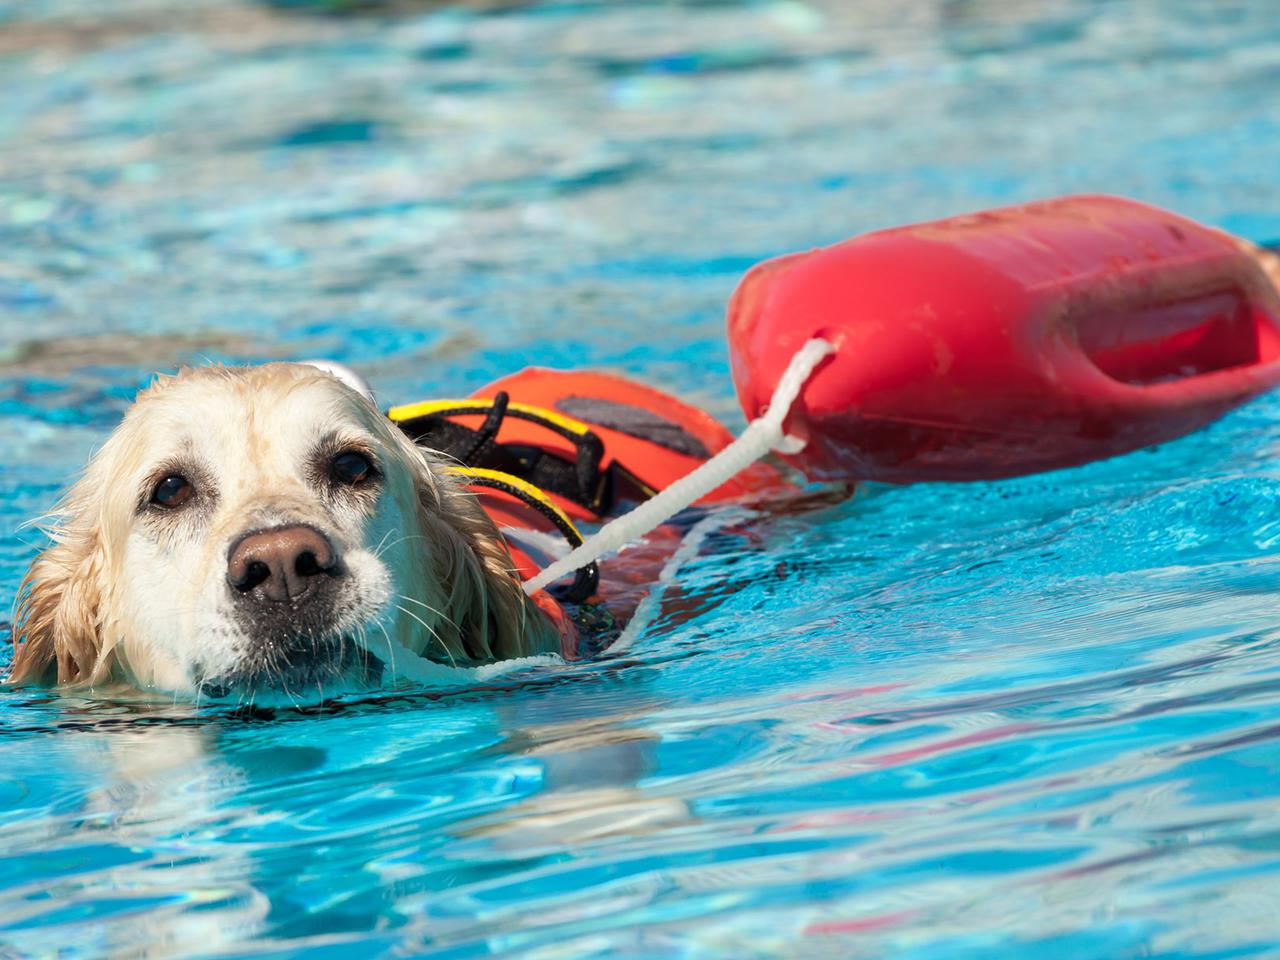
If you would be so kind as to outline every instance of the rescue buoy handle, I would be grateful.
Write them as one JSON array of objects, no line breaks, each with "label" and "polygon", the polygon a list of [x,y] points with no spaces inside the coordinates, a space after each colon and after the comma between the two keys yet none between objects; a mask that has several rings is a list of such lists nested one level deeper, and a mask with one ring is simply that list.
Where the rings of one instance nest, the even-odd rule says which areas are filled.
[{"label": "rescue buoy handle", "polygon": [[[1242,299],[1235,309],[1201,317],[1193,317],[1190,323],[1154,329],[1148,338],[1136,337],[1121,346],[1120,358],[1109,357],[1107,352],[1089,348],[1081,336],[1060,340],[1057,346],[1073,355],[1075,363],[1059,367],[1080,392],[1096,397],[1110,396],[1137,409],[1146,406],[1172,409],[1210,402],[1238,394],[1241,388],[1240,368],[1274,360],[1280,353],[1280,328],[1260,310],[1250,308]],[[1167,343],[1175,337],[1194,340],[1189,348],[1170,348]]]},{"label": "rescue buoy handle", "polygon": [[835,347],[825,339],[816,338],[809,341],[795,354],[779,382],[763,415],[750,422],[739,437],[710,459],[628,513],[609,522],[564,557],[551,564],[523,585],[526,594],[532,594],[563,576],[572,573],[650,532],[772,451],[795,453],[804,447],[804,441],[785,435],[783,425],[800,391],[823,359],[835,351]]}]

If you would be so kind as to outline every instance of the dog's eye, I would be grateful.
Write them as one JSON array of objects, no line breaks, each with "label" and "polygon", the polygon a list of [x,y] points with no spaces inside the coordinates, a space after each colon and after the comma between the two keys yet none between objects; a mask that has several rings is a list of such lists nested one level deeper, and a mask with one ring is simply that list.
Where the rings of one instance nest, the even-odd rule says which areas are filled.
[{"label": "dog's eye", "polygon": [[364,483],[375,476],[375,470],[368,457],[358,452],[348,451],[334,457],[330,465],[330,475],[335,482],[351,486],[356,486]]},{"label": "dog's eye", "polygon": [[176,508],[187,502],[194,493],[194,488],[186,478],[178,474],[173,474],[167,476],[158,482],[152,491],[151,503],[168,508]]}]

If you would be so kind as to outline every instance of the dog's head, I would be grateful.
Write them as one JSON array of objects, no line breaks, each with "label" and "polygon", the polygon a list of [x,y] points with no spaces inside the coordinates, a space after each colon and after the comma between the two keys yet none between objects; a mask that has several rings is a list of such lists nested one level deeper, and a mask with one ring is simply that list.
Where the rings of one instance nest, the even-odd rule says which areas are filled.
[{"label": "dog's head", "polygon": [[252,368],[201,368],[160,380],[142,393],[55,514],[51,546],[34,561],[21,589],[13,636],[18,644],[10,679],[19,682],[101,683],[112,679],[172,691],[314,688],[319,683],[369,679],[380,663],[368,651],[388,648],[453,664],[483,662],[557,648],[548,626],[524,598],[501,539],[475,500],[435,457],[415,447],[361,395],[327,373],[299,364],[271,364]]}]

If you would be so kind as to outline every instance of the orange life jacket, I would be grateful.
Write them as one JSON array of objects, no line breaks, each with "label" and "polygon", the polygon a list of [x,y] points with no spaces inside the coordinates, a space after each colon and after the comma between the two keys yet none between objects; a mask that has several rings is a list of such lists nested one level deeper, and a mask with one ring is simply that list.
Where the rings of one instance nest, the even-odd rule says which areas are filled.
[{"label": "orange life jacket", "polygon": [[[532,578],[552,557],[541,550],[548,534],[563,537],[573,547],[583,542],[575,521],[597,523],[610,519],[692,471],[731,442],[734,436],[710,414],[659,390],[610,374],[530,368],[492,383],[465,399],[428,401],[392,407],[387,414],[414,442],[452,457],[506,540],[516,571],[523,581]],[[571,584],[536,592],[530,597],[559,632],[566,659],[577,658],[584,643],[574,616],[610,590],[609,582],[602,588],[595,564],[579,570]],[[770,464],[757,462],[698,502],[707,504],[790,487],[784,475]],[[633,586],[653,580],[654,568],[678,545],[678,536],[658,537],[642,554],[645,562],[619,578]],[[615,630],[634,606],[636,591],[624,585],[611,617]]]}]

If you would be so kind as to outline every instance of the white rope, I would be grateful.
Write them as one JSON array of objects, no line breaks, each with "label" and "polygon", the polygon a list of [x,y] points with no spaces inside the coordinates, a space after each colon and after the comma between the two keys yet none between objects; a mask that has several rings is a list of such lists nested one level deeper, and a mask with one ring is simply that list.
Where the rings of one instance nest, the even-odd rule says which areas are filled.
[{"label": "white rope", "polygon": [[739,437],[706,462],[630,512],[609,522],[567,555],[551,564],[523,585],[526,593],[530,594],[647,534],[772,451],[794,453],[803,447],[803,441],[783,434],[783,423],[800,391],[820,361],[836,349],[830,342],[816,338],[807,342],[794,356],[779,382],[765,413],[750,423]]},{"label": "white rope", "polygon": [[740,510],[717,511],[701,518],[684,536],[678,549],[670,556],[657,577],[654,590],[645,594],[621,633],[607,648],[609,657],[615,657],[625,652],[639,635],[649,627],[660,608],[663,588],[673,582],[684,565],[697,557],[703,543],[707,537],[731,522],[751,515],[752,511]]},{"label": "white rope", "polygon": [[564,662],[558,655],[542,654],[484,664],[468,665],[451,665],[431,659],[404,646],[386,630],[377,630],[358,635],[356,639],[366,652],[382,662],[384,679],[391,679],[437,688],[450,688],[497,680],[507,675],[540,666],[563,666]]}]

